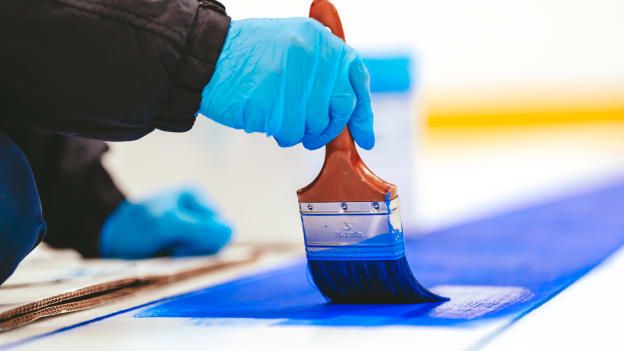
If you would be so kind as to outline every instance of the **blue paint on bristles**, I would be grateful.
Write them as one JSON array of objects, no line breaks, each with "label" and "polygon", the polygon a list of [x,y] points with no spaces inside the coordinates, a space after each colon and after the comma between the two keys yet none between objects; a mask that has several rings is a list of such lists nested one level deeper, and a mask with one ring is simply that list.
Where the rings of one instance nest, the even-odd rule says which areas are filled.
[{"label": "blue paint on bristles", "polygon": [[329,301],[336,303],[367,304],[400,304],[442,301],[449,299],[436,295],[425,288],[417,281],[411,271],[405,256],[395,260],[351,260],[333,261],[308,260],[308,269],[317,288]]},{"label": "blue paint on bristles", "polygon": [[[414,277],[406,260],[398,197],[395,186],[382,180],[367,168],[359,156],[349,130],[345,128],[336,138],[326,145],[325,162],[319,175],[312,183],[297,192],[299,199],[310,275],[321,293],[329,300],[336,303],[415,303],[447,300],[426,290]],[[344,40],[344,32],[336,8],[328,0],[314,0],[310,8],[310,16],[326,26],[336,35]],[[409,88],[409,60],[399,59],[383,66],[396,74],[391,77],[407,78],[402,84],[402,89]]]},{"label": "blue paint on bristles", "polygon": [[330,302],[359,304],[370,303],[415,303],[441,301],[448,300],[431,292],[422,286],[415,278],[406,259],[402,225],[401,224],[398,198],[391,201],[387,198],[385,202],[306,203],[300,204],[300,208],[305,238],[309,272],[316,287]]}]

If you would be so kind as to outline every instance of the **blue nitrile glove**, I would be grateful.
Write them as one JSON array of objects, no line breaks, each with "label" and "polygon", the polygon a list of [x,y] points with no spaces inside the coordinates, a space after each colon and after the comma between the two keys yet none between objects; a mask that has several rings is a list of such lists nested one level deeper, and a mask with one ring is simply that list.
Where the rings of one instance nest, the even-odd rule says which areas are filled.
[{"label": "blue nitrile glove", "polygon": [[230,239],[232,232],[230,227],[198,192],[191,189],[183,189],[166,192],[137,203],[125,201],[108,217],[102,227],[99,246],[101,256],[111,258],[144,258],[165,255],[179,256],[212,254],[222,248]]},{"label": "blue nitrile glove", "polygon": [[225,125],[250,132],[263,132],[273,137],[282,148],[302,142],[307,149],[320,148],[336,137],[348,123],[353,138],[361,148],[370,149],[374,146],[373,117],[370,104],[369,75],[357,52],[331,33],[317,21],[309,18],[289,18],[285,19],[249,19],[231,22],[229,32],[213,76],[204,90],[199,113]]}]

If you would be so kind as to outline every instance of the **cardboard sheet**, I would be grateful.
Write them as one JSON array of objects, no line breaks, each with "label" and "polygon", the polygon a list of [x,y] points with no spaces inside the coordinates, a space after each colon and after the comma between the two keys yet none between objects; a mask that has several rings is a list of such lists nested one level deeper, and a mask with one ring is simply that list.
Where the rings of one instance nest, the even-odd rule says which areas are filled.
[{"label": "cardboard sheet", "polygon": [[40,248],[22,263],[16,273],[0,287],[0,332],[15,328],[41,318],[85,309],[124,297],[143,289],[150,288],[189,277],[254,261],[261,254],[262,248],[242,247],[228,248],[217,256],[181,258],[161,258],[146,260],[85,260],[72,250],[55,250],[45,247]]}]

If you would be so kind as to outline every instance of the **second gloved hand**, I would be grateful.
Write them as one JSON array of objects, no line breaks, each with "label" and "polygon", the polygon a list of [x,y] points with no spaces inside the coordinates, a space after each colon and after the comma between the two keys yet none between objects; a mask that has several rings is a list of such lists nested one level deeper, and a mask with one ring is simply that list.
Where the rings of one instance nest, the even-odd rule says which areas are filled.
[{"label": "second gloved hand", "polygon": [[348,125],[354,139],[361,148],[370,149],[374,146],[373,119],[370,102],[369,75],[357,52],[331,33],[317,21],[307,18],[290,18],[286,19],[249,19],[232,22],[213,76],[203,92],[200,113],[222,124],[249,132],[264,132],[269,136],[273,136],[280,146],[285,147],[301,143],[308,149],[318,149],[333,139]]},{"label": "second gloved hand", "polygon": [[145,258],[163,255],[183,256],[192,255],[202,255],[215,253],[229,241],[232,231],[229,225],[223,221],[202,196],[198,192],[191,189],[183,189],[166,192],[137,203],[125,201],[107,218],[102,228],[99,247],[101,256],[109,258]]}]

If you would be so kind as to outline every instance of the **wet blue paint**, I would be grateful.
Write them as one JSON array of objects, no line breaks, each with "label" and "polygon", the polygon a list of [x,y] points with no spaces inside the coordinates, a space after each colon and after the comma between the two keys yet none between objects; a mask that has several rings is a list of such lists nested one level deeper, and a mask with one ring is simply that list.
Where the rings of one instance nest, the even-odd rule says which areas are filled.
[{"label": "wet blue paint", "polygon": [[305,263],[234,281],[176,297],[140,310],[134,317],[180,317],[195,318],[205,324],[216,318],[280,319],[274,324],[285,325],[363,326],[412,325],[466,326],[500,317],[517,318],[545,302],[583,275],[624,244],[624,182],[609,187],[541,205],[496,216],[411,239],[406,242],[406,250],[410,265],[418,280],[427,287],[444,286],[451,298],[449,302],[412,305],[329,305],[307,280]]}]

